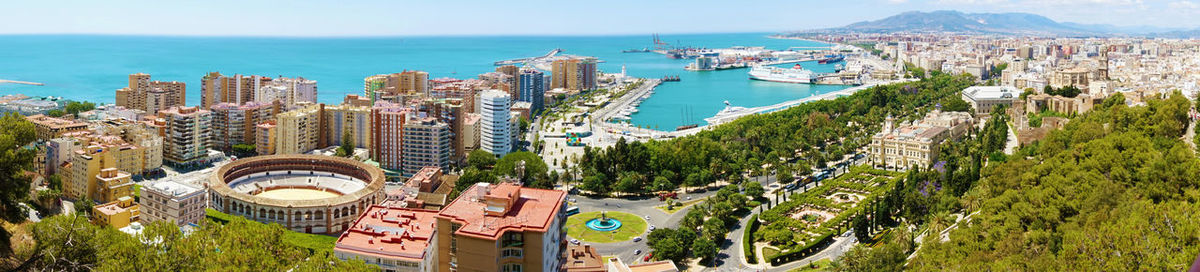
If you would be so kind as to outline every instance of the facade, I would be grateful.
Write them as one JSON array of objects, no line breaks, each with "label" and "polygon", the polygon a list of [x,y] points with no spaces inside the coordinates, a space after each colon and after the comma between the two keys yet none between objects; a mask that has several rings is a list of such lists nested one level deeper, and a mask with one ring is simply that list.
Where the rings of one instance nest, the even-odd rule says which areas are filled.
[{"label": "facade", "polygon": [[1051,111],[1066,114],[1078,114],[1087,112],[1094,108],[1097,103],[1102,103],[1102,100],[1097,101],[1094,97],[1088,94],[1080,94],[1075,97],[1066,97],[1041,93],[1027,96],[1025,102],[1026,112],[1035,113],[1033,112]]},{"label": "facade", "polygon": [[305,104],[309,104],[316,103],[317,91],[317,81],[306,79],[302,77],[294,78],[281,77],[273,80],[255,91],[254,101],[266,104],[277,103],[281,104],[284,109],[294,109]]},{"label": "facade", "polygon": [[428,93],[430,89],[428,73],[423,71],[409,71],[407,70],[400,73],[384,74],[371,76],[364,78],[364,95],[374,101],[378,101],[383,96],[394,96],[415,93],[423,94]]},{"label": "facade", "polygon": [[324,127],[322,130],[326,135],[321,139],[326,139],[324,143],[319,144],[321,147],[339,145],[343,142],[343,137],[349,134],[350,139],[356,148],[370,149],[372,141],[371,138],[371,107],[365,107],[346,105],[338,106],[325,106],[323,109]]},{"label": "facade", "polygon": [[397,170],[402,169],[403,153],[403,129],[408,116],[412,111],[400,105],[386,102],[379,102],[372,110],[372,139],[374,142],[372,145],[372,158],[380,163],[380,167],[391,170]]},{"label": "facade", "polygon": [[450,167],[451,158],[454,153],[450,128],[446,123],[441,122],[434,118],[429,117],[418,119],[410,119],[403,125],[402,147],[402,175],[410,178],[424,167],[431,166],[447,169]]},{"label": "facade", "polygon": [[389,207],[376,205],[370,207],[354,221],[351,228],[341,234],[334,248],[334,253],[337,258],[344,260],[358,259],[370,264],[378,266],[382,271],[405,272],[434,272],[438,262],[436,249],[437,239],[435,220],[437,211]]},{"label": "facade", "polygon": [[261,123],[255,126],[256,134],[255,148],[258,155],[271,155],[275,154],[275,143],[277,136],[277,128],[276,121],[273,120]]},{"label": "facade", "polygon": [[889,116],[881,132],[872,137],[872,141],[868,146],[869,158],[874,165],[894,169],[926,168],[931,166],[937,161],[941,143],[948,139],[956,139],[966,133],[972,125],[972,119],[969,113],[963,112],[941,112],[936,110],[926,115],[924,119],[916,123],[902,124],[898,126],[894,125],[895,120]]},{"label": "facade", "polygon": [[551,89],[561,88],[569,90],[583,91],[595,89],[597,73],[596,64],[597,61],[593,58],[574,58],[570,59],[565,59],[555,60],[552,64],[552,75],[550,85]]},{"label": "facade", "polygon": [[[118,176],[124,176],[127,181],[130,174],[141,174],[157,168],[161,166],[161,160],[155,166],[154,161],[146,160],[148,149],[124,141],[119,136],[99,134],[87,131],[68,134],[61,138],[55,139],[53,148],[48,148],[48,153],[53,153],[53,156],[47,155],[47,161],[58,161],[59,166],[56,171],[63,173],[64,193],[68,198],[79,199],[85,197],[102,202],[112,201],[116,198],[107,192],[118,188],[110,188],[106,182],[115,177],[102,175],[106,169],[113,169],[119,172],[109,173]],[[64,156],[60,154],[70,152]]]},{"label": "facade", "polygon": [[561,268],[565,242],[565,192],[521,187],[511,183],[493,184],[481,183],[464,190],[460,196],[440,211],[437,217],[437,256],[438,271],[523,271],[528,272],[557,271]]},{"label": "facade", "polygon": [[1060,88],[1070,86],[1075,86],[1086,92],[1089,82],[1089,70],[1082,68],[1075,68],[1056,71],[1051,75],[1049,82],[1051,87]]},{"label": "facade", "polygon": [[169,221],[179,226],[192,225],[197,225],[205,218],[205,209],[208,203],[207,199],[208,195],[205,189],[186,183],[167,180],[143,187],[139,201],[141,208],[141,219],[146,222],[161,221]]},{"label": "facade", "polygon": [[232,103],[238,105],[255,100],[255,96],[259,89],[271,82],[272,78],[253,75],[251,76],[245,76],[238,74],[231,76],[227,76],[223,75],[218,72],[210,72],[203,77],[201,85],[202,89],[201,107],[206,109],[220,103]]},{"label": "facade", "polygon": [[177,166],[201,163],[207,156],[207,149],[211,146],[212,136],[212,115],[210,111],[194,107],[175,107],[158,112],[160,118],[164,119],[163,129],[164,147],[164,162]]},{"label": "facade", "polygon": [[501,157],[511,151],[513,146],[510,119],[511,98],[506,93],[496,90],[487,90],[479,93],[480,117],[480,148],[488,152]]},{"label": "facade", "polygon": [[186,84],[181,82],[175,82],[151,81],[151,76],[143,73],[138,73],[129,75],[128,87],[116,90],[116,105],[122,107],[130,109],[136,109],[151,113],[171,107],[181,106],[185,106],[186,98]]},{"label": "facade", "polygon": [[456,150],[458,155],[464,157],[471,152],[479,148],[480,140],[480,123],[481,117],[477,114],[467,114],[462,121],[461,132],[456,134],[456,138],[455,140],[460,142],[461,150]]},{"label": "facade", "polygon": [[80,131],[87,129],[87,123],[66,119],[51,117],[39,114],[37,115],[28,116],[24,118],[35,125],[35,133],[38,140],[48,140],[59,137],[66,133]]},{"label": "facade", "polygon": [[240,106],[232,103],[222,103],[212,106],[214,135],[213,148],[228,151],[235,145],[244,144],[256,144],[256,125],[269,120],[273,120],[280,109],[279,103],[269,103],[249,102]]},{"label": "facade", "polygon": [[1015,88],[1010,86],[972,86],[962,91],[962,99],[970,104],[974,109],[976,114],[990,114],[994,106],[999,105],[1008,106],[1012,106],[1013,102],[1020,96],[1021,92]]},{"label": "facade", "polygon": [[319,139],[322,134],[320,121],[321,117],[320,112],[320,106],[316,105],[311,105],[306,107],[285,112],[278,115],[276,119],[277,125],[276,130],[275,154],[302,154],[318,148]]},{"label": "facade", "polygon": [[347,158],[318,155],[271,155],[240,159],[221,166],[211,175],[207,183],[209,188],[209,207],[225,213],[264,223],[277,223],[293,231],[308,233],[324,233],[335,234],[348,230],[362,212],[385,199],[383,172],[378,168]]},{"label": "facade", "polygon": [[544,99],[545,93],[544,74],[536,69],[522,69],[520,73],[519,80],[518,97],[517,101],[525,102],[529,102],[531,105],[530,109],[532,113],[537,114],[541,113],[544,109]]}]

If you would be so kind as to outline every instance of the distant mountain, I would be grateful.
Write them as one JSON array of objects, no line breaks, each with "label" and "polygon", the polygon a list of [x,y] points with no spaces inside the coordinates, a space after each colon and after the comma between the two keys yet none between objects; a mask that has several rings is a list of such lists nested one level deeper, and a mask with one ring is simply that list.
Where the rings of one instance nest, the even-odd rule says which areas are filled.
[{"label": "distant mountain", "polygon": [[820,30],[820,32],[852,32],[875,33],[900,32],[946,32],[1015,35],[1060,36],[1095,36],[1110,34],[1105,31],[1099,31],[1087,25],[1064,23],[1060,23],[1040,15],[1025,13],[965,13],[957,11],[944,11],[922,12],[914,11],[899,14],[879,20],[854,23],[843,27]]}]

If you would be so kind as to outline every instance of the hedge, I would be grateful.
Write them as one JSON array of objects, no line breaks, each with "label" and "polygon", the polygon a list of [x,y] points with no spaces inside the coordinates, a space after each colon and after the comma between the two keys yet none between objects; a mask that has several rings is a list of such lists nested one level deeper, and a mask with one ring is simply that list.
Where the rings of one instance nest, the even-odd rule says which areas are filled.
[{"label": "hedge", "polygon": [[790,251],[790,252],[777,255],[769,260],[772,266],[777,266],[786,263],[801,259],[819,251],[822,248],[832,243],[836,233],[832,232],[828,232],[815,242],[807,245],[797,250]]},{"label": "hedge", "polygon": [[743,243],[744,255],[746,256],[748,264],[757,264],[757,260],[756,251],[754,247],[753,243],[756,239],[752,236],[759,226],[758,217],[757,213],[756,215],[752,215],[749,221],[749,226],[744,230],[743,239]]}]

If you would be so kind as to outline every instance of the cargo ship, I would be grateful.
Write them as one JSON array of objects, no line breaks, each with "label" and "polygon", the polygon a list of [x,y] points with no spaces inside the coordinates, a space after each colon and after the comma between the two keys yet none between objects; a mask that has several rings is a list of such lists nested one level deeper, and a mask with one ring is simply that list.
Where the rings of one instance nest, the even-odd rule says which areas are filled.
[{"label": "cargo ship", "polygon": [[811,71],[804,69],[801,65],[797,64],[790,68],[783,68],[768,66],[756,66],[752,68],[749,73],[749,79],[775,82],[790,83],[797,83],[812,84],[816,77],[816,74]]}]

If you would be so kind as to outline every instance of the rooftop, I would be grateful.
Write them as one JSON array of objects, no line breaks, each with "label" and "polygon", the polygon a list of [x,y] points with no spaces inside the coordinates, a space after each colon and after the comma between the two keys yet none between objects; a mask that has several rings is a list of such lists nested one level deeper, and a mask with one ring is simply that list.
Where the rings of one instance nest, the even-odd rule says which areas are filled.
[{"label": "rooftop", "polygon": [[509,183],[495,185],[482,183],[473,185],[462,193],[459,197],[446,206],[437,216],[463,225],[455,234],[470,236],[483,239],[496,240],[506,231],[528,231],[545,232],[556,215],[560,213],[566,192],[552,190],[525,188]]},{"label": "rooftop", "polygon": [[348,231],[342,233],[335,244],[335,250],[369,256],[405,259],[418,262],[425,258],[426,249],[431,246],[431,242],[436,230],[436,211],[387,207],[375,205],[370,207],[356,220]]},{"label": "rooftop", "polygon": [[967,88],[962,91],[965,96],[970,97],[976,100],[987,99],[1014,99],[1020,95],[1020,91],[1014,87],[1010,86],[974,86]]},{"label": "rooftop", "polygon": [[188,195],[200,191],[202,189],[192,185],[171,180],[158,182],[144,188],[159,192],[165,195],[178,196]]}]

